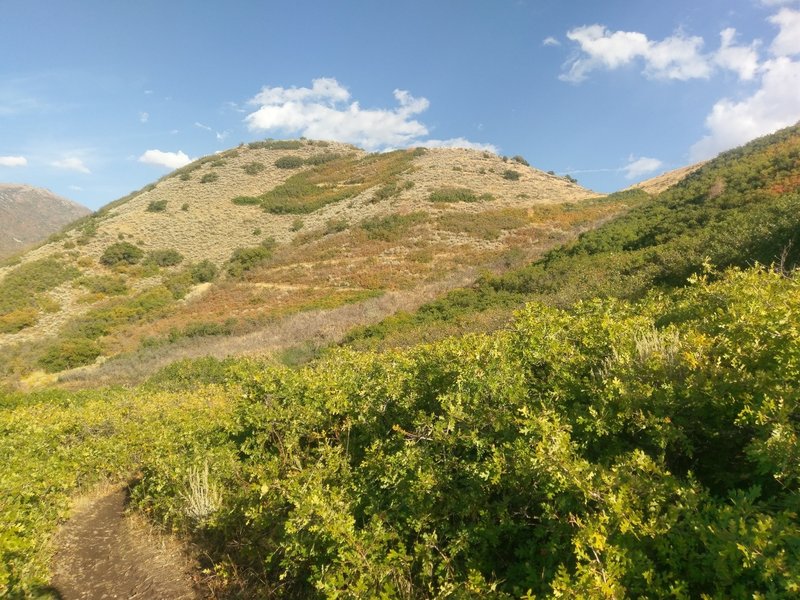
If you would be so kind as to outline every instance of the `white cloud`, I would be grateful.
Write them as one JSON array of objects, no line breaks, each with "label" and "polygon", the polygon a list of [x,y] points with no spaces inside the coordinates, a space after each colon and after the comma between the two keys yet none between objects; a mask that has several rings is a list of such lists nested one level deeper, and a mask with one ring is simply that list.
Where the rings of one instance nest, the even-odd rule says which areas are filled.
[{"label": "white cloud", "polygon": [[214,133],[217,140],[222,141],[227,138],[229,132],[227,131],[218,132],[209,126],[199,122],[195,122],[194,126],[201,129]]},{"label": "white cloud", "polygon": [[7,167],[16,167],[27,166],[27,159],[22,156],[0,156],[0,166]]},{"label": "white cloud", "polygon": [[788,56],[796,54],[800,54],[800,11],[793,10],[788,8],[783,8],[775,15],[767,19],[772,23],[778,26],[780,30],[778,34],[774,39],[770,48],[773,54],[777,56]]},{"label": "white cloud", "polygon": [[737,46],[733,44],[737,31],[733,28],[727,28],[720,33],[721,43],[719,50],[714,54],[714,62],[721,67],[736,72],[740,79],[748,81],[754,79],[759,67],[759,60],[757,48],[760,44],[759,41],[754,41],[748,46]]},{"label": "white cloud", "polygon": [[647,157],[634,158],[636,157],[630,155],[628,164],[621,169],[624,173],[626,179],[636,179],[654,172],[663,166],[663,162],[658,159]]},{"label": "white cloud", "polygon": [[312,88],[296,87],[287,88],[279,87],[264,87],[249,103],[263,106],[274,105],[280,105],[291,102],[307,103],[324,102],[328,104],[334,104],[349,101],[350,93],[333,78],[320,78],[312,80]]},{"label": "white cloud", "polygon": [[144,152],[138,159],[138,161],[147,164],[165,167],[172,169],[180,168],[193,161],[192,159],[182,151],[174,152],[166,152],[156,149],[151,149]]},{"label": "white cloud", "polygon": [[552,36],[549,36],[543,40],[542,43],[543,46],[559,46],[562,44],[559,40]]},{"label": "white cloud", "polygon": [[84,188],[80,186],[74,185],[70,185],[69,188],[70,190],[77,191],[84,191]]},{"label": "white cloud", "polygon": [[213,131],[213,129],[209,126],[199,122],[195,122],[194,125],[195,127],[209,131]]},{"label": "white cloud", "polygon": [[415,144],[417,146],[429,148],[463,148],[484,151],[488,151],[497,154],[499,149],[493,144],[472,142],[462,137],[443,140],[428,139]]},{"label": "white cloud", "polygon": [[69,157],[63,159],[54,161],[50,163],[53,166],[61,169],[74,171],[86,174],[90,174],[91,173],[90,169],[86,166],[80,158],[74,157]]},{"label": "white cloud", "polygon": [[265,87],[248,103],[259,108],[246,116],[245,121],[251,131],[266,131],[280,134],[297,135],[315,139],[333,140],[355,144],[369,150],[384,150],[391,148],[414,146],[443,147],[462,147],[494,150],[490,144],[478,144],[462,138],[455,138],[447,140],[424,140],[429,132],[427,127],[415,117],[429,108],[429,102],[426,98],[414,96],[406,90],[396,89],[392,93],[398,105],[389,109],[363,109],[358,101],[352,101],[349,91],[334,78],[319,78],[312,81],[311,87]]},{"label": "white cloud", "polygon": [[404,90],[394,90],[394,96],[399,106],[393,109],[363,109],[358,102],[349,102],[350,96],[346,89],[334,79],[314,79],[311,88],[265,88],[250,102],[261,106],[256,111],[248,115],[245,120],[251,130],[281,132],[318,139],[329,139],[357,144],[369,150],[374,150],[392,146],[404,146],[418,143],[418,139],[428,134],[428,128],[413,117],[427,109],[429,104],[426,98],[416,98]]},{"label": "white cloud", "polygon": [[141,112],[139,115],[139,119],[142,124],[147,123],[149,119],[149,113],[145,112]]},{"label": "white cloud", "polygon": [[702,160],[713,156],[722,151],[744,143],[757,137],[796,123],[800,118],[800,63],[785,57],[780,57],[766,62],[762,67],[762,76],[760,88],[749,97],[738,102],[725,98],[715,104],[705,122],[709,134],[692,146],[690,154],[693,160]]},{"label": "white cloud", "polygon": [[645,34],[639,32],[611,31],[602,25],[595,24],[576,28],[567,32],[567,38],[578,44],[579,53],[567,62],[565,72],[560,76],[561,80],[577,83],[585,80],[590,72],[599,69],[613,70],[639,62],[643,63],[643,74],[649,78],[678,80],[705,79],[711,76],[715,67],[733,71],[742,79],[753,79],[758,67],[757,41],[747,46],[734,45],[735,31],[732,27],[721,32],[721,46],[715,53],[703,53],[704,40],[697,36],[688,36],[680,31],[660,41],[649,40]]}]

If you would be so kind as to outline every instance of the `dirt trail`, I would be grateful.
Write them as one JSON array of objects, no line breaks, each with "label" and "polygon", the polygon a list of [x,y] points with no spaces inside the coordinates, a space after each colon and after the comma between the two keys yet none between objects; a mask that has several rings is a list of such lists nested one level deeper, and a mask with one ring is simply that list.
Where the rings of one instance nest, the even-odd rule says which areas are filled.
[{"label": "dirt trail", "polygon": [[125,515],[125,489],[117,487],[97,497],[81,502],[74,515],[64,526],[56,538],[58,550],[54,559],[52,584],[63,600],[92,599],[193,600],[201,597],[194,586],[191,576],[191,566],[176,543],[147,531],[146,526],[135,519]]}]

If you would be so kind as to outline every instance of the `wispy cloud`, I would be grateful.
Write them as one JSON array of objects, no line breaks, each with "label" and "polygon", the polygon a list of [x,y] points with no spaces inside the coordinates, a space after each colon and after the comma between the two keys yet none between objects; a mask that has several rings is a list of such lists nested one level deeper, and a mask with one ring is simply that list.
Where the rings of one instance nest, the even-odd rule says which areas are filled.
[{"label": "wispy cloud", "polygon": [[149,149],[142,154],[138,159],[139,162],[152,165],[174,169],[184,166],[193,160],[188,155],[181,151],[175,152],[167,152],[156,149]]},{"label": "wispy cloud", "polygon": [[140,123],[144,124],[148,122],[150,117],[149,113],[145,112],[140,112],[139,117],[139,119]]},{"label": "wispy cloud", "polygon": [[559,40],[552,36],[548,36],[542,41],[542,45],[545,46],[559,46],[562,44]]},{"label": "wispy cloud", "polygon": [[427,98],[415,97],[407,90],[395,89],[393,95],[398,104],[393,108],[363,109],[358,101],[352,101],[349,91],[334,78],[319,78],[312,81],[311,87],[264,87],[249,103],[258,107],[244,119],[250,130],[302,136],[318,139],[328,139],[356,144],[370,150],[430,144],[475,144],[461,138],[450,140],[425,140],[429,132],[428,128],[416,118],[430,106]]},{"label": "wispy cloud", "polygon": [[53,161],[50,164],[56,168],[78,172],[86,174],[90,174],[91,172],[89,168],[83,163],[82,159],[75,157],[67,157],[62,159]]},{"label": "wispy cloud", "polygon": [[613,70],[637,63],[643,64],[643,75],[656,79],[688,80],[709,78],[717,67],[735,72],[743,79],[753,78],[758,62],[757,41],[745,46],[734,44],[735,31],[732,27],[721,32],[721,44],[717,52],[703,53],[704,40],[698,36],[689,36],[680,31],[660,41],[651,40],[642,32],[612,31],[602,25],[595,24],[575,28],[567,32],[567,38],[578,45],[578,53],[565,64],[565,72],[559,77],[564,81],[578,83],[585,80],[591,72],[600,69]]},{"label": "wispy cloud", "polygon": [[655,172],[663,166],[663,162],[659,159],[647,157],[639,157],[639,158],[630,155],[628,163],[621,169],[624,173],[626,179],[636,179],[648,174]]},{"label": "wispy cloud", "polygon": [[223,141],[228,137],[229,133],[227,130],[222,132],[218,131],[207,125],[200,122],[195,122],[194,125],[196,127],[207,131],[215,134],[216,139],[219,141]]},{"label": "wispy cloud", "polygon": [[28,163],[26,158],[23,156],[0,156],[0,166],[7,167],[22,167],[27,166]]}]

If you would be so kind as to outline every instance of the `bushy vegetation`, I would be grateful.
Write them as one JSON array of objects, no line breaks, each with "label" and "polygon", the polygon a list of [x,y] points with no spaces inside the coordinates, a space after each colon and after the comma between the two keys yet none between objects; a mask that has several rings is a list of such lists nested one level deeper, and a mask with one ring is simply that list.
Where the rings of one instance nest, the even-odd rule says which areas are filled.
[{"label": "bushy vegetation", "polygon": [[503,172],[502,176],[505,180],[515,181],[520,179],[521,175],[518,171],[512,169],[508,169]]},{"label": "bushy vegetation", "polygon": [[200,389],[193,384],[191,394],[165,392],[154,389],[129,391],[104,389],[99,391],[67,392],[53,390],[26,395],[0,392],[0,498],[0,596],[7,598],[54,598],[49,582],[50,539],[58,523],[68,516],[73,495],[91,491],[92,487],[103,482],[126,483],[144,459],[151,465],[162,459],[165,466],[173,457],[194,455],[198,461],[211,456],[206,450],[211,443],[210,430],[217,427],[225,417],[227,406],[220,390],[212,388]]},{"label": "bushy vegetation", "polygon": [[123,278],[118,276],[110,275],[100,275],[96,276],[83,276],[75,282],[84,287],[93,294],[100,294],[109,296],[126,294],[128,292],[128,288]]},{"label": "bushy vegetation", "polygon": [[237,197],[232,200],[234,204],[242,205],[259,204],[268,212],[275,214],[305,214],[313,212],[329,204],[351,198],[372,187],[395,182],[397,176],[409,168],[414,154],[409,151],[397,151],[387,153],[375,154],[359,159],[329,154],[325,160],[316,160],[312,157],[306,161],[314,167],[290,176],[286,181],[258,197]]},{"label": "bushy vegetation", "polygon": [[50,346],[38,361],[39,366],[48,372],[57,372],[92,363],[96,358],[102,354],[102,348],[95,340],[84,337],[73,337],[60,340]]},{"label": "bushy vegetation", "polygon": [[707,259],[719,266],[783,263],[785,268],[791,268],[800,262],[800,240],[796,240],[800,219],[800,196],[797,182],[800,178],[800,127],[796,126],[721,155],[670,189],[653,198],[639,189],[614,194],[607,200],[625,202],[632,207],[625,215],[581,236],[573,243],[549,252],[542,261],[498,276],[486,276],[470,289],[456,291],[423,307],[415,315],[399,314],[374,327],[354,333],[351,337],[379,340],[400,331],[416,329],[429,335],[443,322],[471,323],[475,313],[496,309],[509,310],[531,300],[564,307],[583,299],[598,297],[638,298],[652,288],[667,289],[685,284],[688,277],[699,270]]},{"label": "bushy vegetation", "polygon": [[288,155],[278,158],[274,163],[277,168],[286,169],[295,169],[303,166],[305,162],[303,158],[299,156]]},{"label": "bushy vegetation", "polygon": [[165,212],[167,208],[167,200],[154,200],[150,201],[146,209],[147,212]]},{"label": "bushy vegetation", "polygon": [[405,214],[392,213],[386,216],[367,219],[361,222],[360,227],[367,233],[367,237],[372,240],[389,241],[396,241],[401,239],[406,236],[411,228],[415,225],[426,221],[428,217],[427,213],[419,211]]},{"label": "bushy vegetation", "polygon": [[144,254],[143,250],[128,242],[117,242],[106,248],[100,258],[100,262],[105,265],[111,267],[123,264],[131,265],[136,264],[143,258]]},{"label": "bushy vegetation", "polygon": [[19,265],[6,275],[0,283],[0,333],[13,333],[35,324],[40,310],[46,310],[49,301],[45,293],[81,274],[79,270],[56,257],[52,256]]},{"label": "bushy vegetation", "polygon": [[150,513],[196,534],[227,591],[253,597],[494,597],[792,597],[800,585],[798,494],[800,490],[798,400],[794,383],[800,376],[800,291],[797,280],[764,270],[731,273],[713,284],[699,277],[691,288],[671,296],[655,295],[635,304],[614,300],[587,302],[568,312],[539,305],[528,306],[505,333],[460,339],[382,355],[338,351],[313,367],[297,370],[274,368],[244,377],[245,393],[235,408],[234,424],[221,426],[211,435],[220,445],[210,469],[222,505],[200,521],[188,515],[181,492],[190,460],[174,456],[144,465],[144,477],[132,495]]},{"label": "bushy vegetation", "polygon": [[203,175],[200,180],[200,183],[204,184],[214,182],[218,180],[219,176],[216,172],[210,172]]},{"label": "bushy vegetation", "polygon": [[305,142],[298,140],[276,140],[268,139],[263,141],[253,142],[247,144],[248,148],[253,149],[282,150],[293,150],[302,148]]},{"label": "bushy vegetation", "polygon": [[166,267],[178,265],[183,261],[183,255],[175,249],[166,249],[162,250],[155,250],[148,252],[145,258],[145,263],[157,265],[161,267]]},{"label": "bushy vegetation", "polygon": [[227,263],[226,269],[229,276],[233,278],[241,278],[248,272],[261,265],[272,258],[275,242],[270,238],[258,246],[239,248],[235,249],[231,257]]},{"label": "bushy vegetation", "polygon": [[191,266],[190,271],[194,283],[205,283],[213,281],[216,277],[218,273],[218,269],[216,265],[210,261],[204,260]]},{"label": "bushy vegetation", "polygon": [[434,203],[474,202],[490,201],[494,199],[492,195],[487,193],[479,195],[467,188],[444,188],[436,190],[429,195],[428,200]]},{"label": "bushy vegetation", "polygon": [[256,175],[260,173],[266,169],[266,167],[263,163],[259,162],[250,162],[243,166],[242,168],[247,175]]}]

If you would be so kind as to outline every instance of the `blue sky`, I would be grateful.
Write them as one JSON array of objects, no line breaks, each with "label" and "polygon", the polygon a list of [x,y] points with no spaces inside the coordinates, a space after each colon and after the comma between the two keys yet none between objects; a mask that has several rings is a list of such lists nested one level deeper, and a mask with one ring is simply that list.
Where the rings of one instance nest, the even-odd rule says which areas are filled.
[{"label": "blue sky", "polygon": [[339,139],[373,150],[420,145],[466,145],[524,157],[535,167],[574,175],[585,186],[608,193],[639,179],[704,158],[800,119],[800,0],[603,0],[411,0],[403,2],[295,0],[290,2],[244,1],[0,0],[3,30],[0,47],[0,180],[43,186],[95,209],[156,179],[186,161],[256,139],[300,137]]}]

